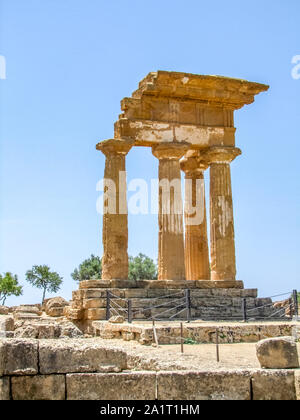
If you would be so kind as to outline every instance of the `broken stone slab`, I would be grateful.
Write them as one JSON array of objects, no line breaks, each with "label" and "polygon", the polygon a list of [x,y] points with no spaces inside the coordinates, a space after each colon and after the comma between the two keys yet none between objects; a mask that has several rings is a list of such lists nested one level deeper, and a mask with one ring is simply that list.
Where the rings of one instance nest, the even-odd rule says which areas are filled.
[{"label": "broken stone slab", "polygon": [[7,375],[34,375],[38,373],[38,340],[30,339],[24,339],[14,338],[10,339],[6,338],[7,339],[0,339],[0,376]]},{"label": "broken stone slab", "polygon": [[61,331],[60,334],[60,338],[68,337],[71,338],[78,338],[83,337],[83,333],[82,332],[77,326],[70,322],[64,322],[60,324]]},{"label": "broken stone slab", "polygon": [[15,329],[14,333],[14,337],[17,338],[38,338],[38,330],[37,326],[29,325]]},{"label": "broken stone slab", "polygon": [[66,322],[62,324],[50,323],[46,324],[42,323],[34,323],[21,326],[15,329],[14,333],[14,337],[25,338],[53,339],[64,338],[68,337],[75,338],[82,337],[83,333],[76,326],[70,322]]},{"label": "broken stone slab", "polygon": [[84,312],[82,309],[75,309],[70,306],[65,306],[64,309],[63,313],[68,319],[73,320],[80,320],[83,318]]},{"label": "broken stone slab", "polygon": [[113,316],[109,319],[109,323],[116,324],[120,323],[124,323],[125,322],[125,318],[122,316]]},{"label": "broken stone slab", "polygon": [[0,331],[5,332],[9,331],[13,331],[14,329],[14,320],[12,316],[3,316],[5,317],[0,317]]},{"label": "broken stone slab", "polygon": [[32,314],[41,315],[42,313],[41,309],[39,305],[19,305],[15,310],[16,313],[27,313]]},{"label": "broken stone slab", "polygon": [[14,315],[14,319],[17,320],[37,320],[41,317],[35,313],[23,312],[15,312]]},{"label": "broken stone slab", "polygon": [[4,377],[0,378],[0,401],[6,400],[10,400],[10,389],[9,378],[7,377]]},{"label": "broken stone slab", "polygon": [[85,374],[66,374],[67,392],[67,399],[70,400],[154,400],[156,397],[156,372],[142,372],[106,374],[97,373]]},{"label": "broken stone slab", "polygon": [[256,351],[257,357],[262,368],[273,369],[278,369],[299,368],[299,361],[296,342],[295,338],[288,336],[284,337],[279,337],[271,338],[259,341],[256,345]]},{"label": "broken stone slab", "polygon": [[64,339],[60,340],[41,340],[39,346],[39,351],[40,373],[44,374],[82,372],[99,372],[104,366],[113,365],[119,370],[124,370],[127,366],[127,356],[125,351],[107,347],[100,343],[98,343],[94,340],[84,339]]},{"label": "broken stone slab", "polygon": [[65,375],[36,375],[34,376],[11,377],[12,399],[15,400],[65,400]]},{"label": "broken stone slab", "polygon": [[9,307],[2,305],[0,305],[0,315],[7,315],[9,312]]},{"label": "broken stone slab", "polygon": [[274,370],[264,371],[260,370],[251,374],[252,388],[253,400],[296,400],[295,372],[291,370]]},{"label": "broken stone slab", "polygon": [[68,306],[70,305],[68,301],[61,297],[54,297],[56,298],[51,298],[46,301],[43,306],[45,311],[48,316],[57,317],[63,316],[64,311],[64,307]]}]

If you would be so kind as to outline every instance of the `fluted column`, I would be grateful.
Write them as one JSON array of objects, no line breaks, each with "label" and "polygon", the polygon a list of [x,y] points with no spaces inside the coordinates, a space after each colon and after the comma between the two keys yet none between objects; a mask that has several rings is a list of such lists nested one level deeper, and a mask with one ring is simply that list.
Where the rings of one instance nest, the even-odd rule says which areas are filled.
[{"label": "fluted column", "polygon": [[158,218],[159,226],[159,236],[158,277],[159,280],[185,280],[184,248],[183,225],[183,213],[181,191],[181,176],[179,159],[186,153],[188,146],[184,143],[176,143],[162,143],[152,148],[152,152],[159,160],[159,214]]},{"label": "fluted column", "polygon": [[132,146],[132,142],[112,139],[103,141],[96,146],[97,149],[102,151],[106,158],[104,176],[104,201],[103,224],[103,232],[102,236],[103,242],[102,275],[102,280],[121,279],[128,279],[128,216],[127,211],[125,158],[127,154]]},{"label": "fluted column", "polygon": [[241,150],[233,147],[213,147],[207,151],[206,157],[210,165],[210,231],[211,253],[211,280],[236,280],[236,274],[235,243],[234,234],[234,229],[233,208],[231,182],[230,162],[236,157],[241,154]]},{"label": "fluted column", "polygon": [[205,199],[204,172],[209,165],[194,156],[184,158],[181,162],[181,168],[185,174],[185,258],[186,280],[210,280],[209,254],[207,232],[206,208]]}]

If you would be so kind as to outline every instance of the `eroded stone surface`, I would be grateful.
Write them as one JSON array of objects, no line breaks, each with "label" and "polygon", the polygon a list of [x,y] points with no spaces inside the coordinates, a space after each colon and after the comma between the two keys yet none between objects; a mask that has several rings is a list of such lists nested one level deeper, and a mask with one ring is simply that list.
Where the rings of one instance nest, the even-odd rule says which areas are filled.
[{"label": "eroded stone surface", "polygon": [[94,340],[85,339],[85,340],[64,339],[60,340],[41,340],[39,344],[39,355],[40,373],[45,374],[79,372],[97,372],[107,365],[114,366],[120,370],[126,369],[127,363],[126,352],[114,348],[110,349],[106,347]]},{"label": "eroded stone surface", "polygon": [[11,399],[10,398],[10,389],[9,378],[7,377],[0,377],[0,401],[7,400]]},{"label": "eroded stone surface", "polygon": [[34,376],[11,377],[12,387],[12,400],[65,400],[65,375],[36,375]]},{"label": "eroded stone surface", "polygon": [[250,400],[250,374],[246,372],[232,371],[233,372],[220,371],[218,372],[172,372],[166,373],[162,372],[157,374],[158,384],[158,399],[161,400]]},{"label": "eroded stone surface", "polygon": [[38,341],[31,339],[0,339],[0,375],[33,375],[38,373]]},{"label": "eroded stone surface", "polygon": [[69,306],[69,302],[68,302],[64,299],[61,297],[56,297],[54,298],[47,299],[47,300],[44,304],[45,311],[48,316],[57,317],[63,316],[64,311],[64,307]]},{"label": "eroded stone surface", "polygon": [[67,399],[70,400],[154,400],[156,396],[156,374],[152,372],[136,372],[132,373],[106,374],[67,374]]},{"label": "eroded stone surface", "polygon": [[0,315],[7,315],[9,312],[9,308],[7,306],[1,305],[0,306]]},{"label": "eroded stone surface", "polygon": [[252,374],[252,384],[253,400],[296,400],[296,393],[294,372],[282,370],[283,371],[258,371]]},{"label": "eroded stone surface", "polygon": [[277,337],[263,340],[256,344],[256,348],[257,356],[262,368],[276,369],[299,368],[299,361],[297,347],[295,339],[292,337]]}]

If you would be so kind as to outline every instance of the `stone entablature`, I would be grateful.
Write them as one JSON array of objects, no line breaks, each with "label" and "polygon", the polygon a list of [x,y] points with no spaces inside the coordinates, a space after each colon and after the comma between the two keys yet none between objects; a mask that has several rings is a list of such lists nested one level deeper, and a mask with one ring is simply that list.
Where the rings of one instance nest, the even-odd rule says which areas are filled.
[{"label": "stone entablature", "polygon": [[268,86],[243,80],[216,76],[206,76],[175,72],[158,71],[150,73],[139,83],[139,89],[134,92],[131,98],[124,98],[121,102],[121,108],[123,112],[115,124],[115,138],[131,138],[136,146],[150,146],[162,142],[187,142],[194,148],[203,148],[216,145],[229,146],[235,146],[234,111],[254,101],[254,95],[267,90]]}]

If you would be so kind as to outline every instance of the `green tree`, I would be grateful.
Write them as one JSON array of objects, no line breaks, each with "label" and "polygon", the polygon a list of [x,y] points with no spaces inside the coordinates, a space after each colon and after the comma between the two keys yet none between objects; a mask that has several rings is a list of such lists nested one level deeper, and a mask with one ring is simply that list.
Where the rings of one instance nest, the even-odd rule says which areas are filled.
[{"label": "green tree", "polygon": [[[157,267],[152,259],[141,253],[135,257],[129,257],[129,280],[157,279]],[[91,279],[101,279],[102,273],[102,268],[101,259],[97,257],[92,254],[91,257],[83,261],[73,272],[70,276],[76,281],[81,281]]]},{"label": "green tree", "polygon": [[101,279],[102,273],[102,266],[100,257],[94,256],[92,253],[91,257],[85,260],[80,264],[78,269],[76,268],[71,275],[71,276],[75,281],[79,281],[91,279]]},{"label": "green tree", "polygon": [[59,274],[55,272],[51,272],[49,267],[46,265],[34,265],[31,270],[26,271],[26,280],[33,286],[43,290],[42,302],[44,301],[46,292],[55,293],[60,289],[62,282],[63,278],[59,276]]},{"label": "green tree", "polygon": [[145,255],[140,253],[135,257],[129,257],[129,280],[141,280],[145,279],[150,280],[157,279],[157,267],[153,260]]},{"label": "green tree", "polygon": [[7,297],[12,295],[17,296],[18,296],[22,295],[23,291],[22,287],[18,283],[18,277],[9,272],[7,272],[2,275],[0,273],[0,304],[4,305]]}]

